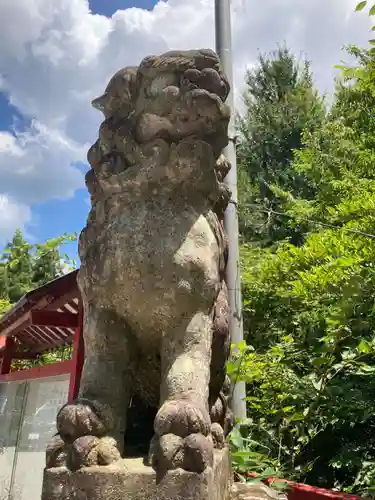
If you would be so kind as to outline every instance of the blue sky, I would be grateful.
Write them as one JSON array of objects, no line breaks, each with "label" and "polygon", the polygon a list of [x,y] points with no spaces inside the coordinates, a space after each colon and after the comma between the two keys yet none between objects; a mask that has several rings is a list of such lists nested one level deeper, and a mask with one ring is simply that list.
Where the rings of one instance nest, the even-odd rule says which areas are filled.
[{"label": "blue sky", "polygon": [[[79,189],[73,198],[62,200],[53,199],[33,206],[32,215],[32,223],[26,226],[26,230],[35,241],[43,241],[49,238],[56,237],[63,233],[71,233],[78,232],[84,227],[89,208],[87,189]],[[151,10],[156,2],[152,0],[90,0],[89,5],[92,13],[104,15],[110,17],[118,10],[136,7]],[[5,93],[0,92],[0,130],[7,130],[11,131],[16,122],[18,129],[23,129],[30,121],[30,119],[21,115],[16,108],[10,104]],[[74,258],[76,258],[76,244],[69,244],[66,248],[67,252]],[[80,166],[84,171],[88,168],[85,164]]]},{"label": "blue sky", "polygon": [[110,16],[118,10],[121,10],[133,7],[136,7],[146,9],[151,9],[156,2],[152,0],[95,0],[89,0],[90,9],[91,9],[93,13],[96,13],[108,16]]}]

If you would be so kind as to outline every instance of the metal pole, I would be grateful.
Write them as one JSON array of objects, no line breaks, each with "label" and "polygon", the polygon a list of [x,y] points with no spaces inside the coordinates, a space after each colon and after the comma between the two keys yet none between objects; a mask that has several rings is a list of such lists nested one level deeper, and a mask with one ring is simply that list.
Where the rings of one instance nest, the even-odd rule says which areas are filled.
[{"label": "metal pole", "polygon": [[[27,403],[29,393],[30,389],[30,382],[26,381],[21,383],[20,385],[24,384],[21,409],[16,438],[14,455],[13,459],[11,475],[9,485],[9,492],[7,500],[11,500],[18,497],[18,491],[14,491],[15,487],[16,471],[17,471],[18,457],[20,449],[20,445],[22,437],[22,431],[26,413]],[[15,404],[17,400],[17,394],[14,400]],[[14,386],[18,389],[18,384]]]},{"label": "metal pole", "polygon": [[[230,202],[224,216],[224,225],[229,239],[229,254],[226,278],[229,295],[229,303],[231,312],[230,321],[231,342],[236,345],[243,340],[242,305],[239,263],[239,237],[237,203],[237,174],[236,153],[234,107],[233,76],[231,38],[231,0],[215,0],[215,20],[216,50],[221,61],[221,66],[229,81],[231,89],[227,102],[231,109],[231,118],[228,129],[229,143],[224,152],[231,165],[231,169],[225,180],[232,194]],[[246,390],[244,382],[237,382],[234,388],[232,406],[235,418],[246,419]]]}]

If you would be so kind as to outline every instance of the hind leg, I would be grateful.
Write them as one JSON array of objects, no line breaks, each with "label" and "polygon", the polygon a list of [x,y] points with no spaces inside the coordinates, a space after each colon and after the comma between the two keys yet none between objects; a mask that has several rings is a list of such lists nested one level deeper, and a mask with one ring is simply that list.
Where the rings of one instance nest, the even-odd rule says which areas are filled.
[{"label": "hind leg", "polygon": [[226,379],[226,365],[230,350],[230,341],[229,324],[230,310],[228,302],[228,292],[224,280],[221,285],[221,289],[215,302],[213,328],[212,355],[211,363],[210,388],[209,401],[211,421],[212,421],[211,432],[216,449],[225,447],[225,436],[230,432],[232,416],[229,406],[230,392],[230,385]]},{"label": "hind leg", "polygon": [[105,310],[90,307],[85,310],[84,332],[85,346],[85,360],[78,400],[63,406],[57,417],[57,427],[58,433],[47,448],[47,467],[64,465],[74,470],[91,465],[107,465],[119,459],[122,453],[126,422],[126,413],[131,396],[132,382],[136,369],[133,339],[123,320],[113,313]]}]

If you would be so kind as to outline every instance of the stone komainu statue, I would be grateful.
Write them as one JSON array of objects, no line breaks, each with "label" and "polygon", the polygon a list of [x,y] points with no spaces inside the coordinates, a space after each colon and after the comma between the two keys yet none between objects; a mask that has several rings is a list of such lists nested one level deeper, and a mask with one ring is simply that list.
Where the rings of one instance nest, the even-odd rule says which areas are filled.
[{"label": "stone komainu statue", "polygon": [[212,464],[214,447],[221,448],[231,425],[231,415],[228,405],[229,386],[225,378],[225,366],[229,349],[229,310],[224,275],[226,263],[227,244],[220,220],[231,195],[222,182],[230,167],[221,152],[228,142],[227,129],[230,111],[225,102],[229,92],[228,81],[221,71],[216,53],[208,50],[171,52],[158,57],[146,57],[138,68],[125,68],[116,73],[110,81],[104,95],[94,100],[92,105],[103,112],[105,119],[100,127],[98,139],[87,154],[91,169],[85,177],[93,206],[79,241],[81,265],[78,279],[83,298],[85,358],[79,398],[61,409],[57,417],[57,434],[47,447],[47,468],[65,466],[72,470],[92,465],[110,465],[123,455],[143,452],[146,444],[151,465],[160,473],[177,468],[199,473]]}]

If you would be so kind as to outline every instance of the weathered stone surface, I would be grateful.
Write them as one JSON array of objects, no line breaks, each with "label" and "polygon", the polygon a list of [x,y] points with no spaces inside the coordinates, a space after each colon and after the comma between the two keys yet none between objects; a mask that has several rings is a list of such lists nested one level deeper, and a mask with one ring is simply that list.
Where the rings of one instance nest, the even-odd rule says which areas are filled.
[{"label": "weathered stone surface", "polygon": [[171,471],[157,484],[156,475],[152,468],[145,466],[140,458],[136,459],[125,459],[106,467],[88,467],[77,472],[73,473],[65,468],[47,469],[44,474],[44,486],[42,500],[229,500],[231,484],[231,475],[229,458],[227,449],[219,451],[215,451],[213,468],[209,468],[202,474],[191,473],[178,469]]},{"label": "weathered stone surface", "polygon": [[231,496],[232,500],[286,500],[287,498],[285,494],[279,493],[275,490],[262,483],[251,482],[251,483],[232,483]]},{"label": "weathered stone surface", "polygon": [[[91,481],[91,475],[85,472],[95,464],[109,466],[118,462],[120,456],[143,452],[150,441],[149,461],[160,476],[177,467],[198,474],[211,474],[215,447],[221,448],[233,421],[228,404],[230,392],[225,384],[225,365],[229,352],[229,318],[228,295],[224,280],[227,252],[227,240],[219,220],[228,202],[230,194],[222,182],[230,167],[221,152],[228,142],[227,131],[230,110],[225,103],[229,90],[228,81],[221,71],[217,55],[210,50],[181,51],[145,58],[138,68],[123,68],[114,75],[102,96],[93,101],[93,105],[103,112],[105,119],[100,127],[98,139],[87,154],[91,168],[85,177],[93,206],[79,240],[80,268],[78,279],[84,306],[85,361],[78,400],[62,408],[57,417],[58,435],[48,448],[47,468],[62,465]],[[109,469],[98,473],[100,478],[109,477]],[[66,472],[64,477],[75,478]]]}]

